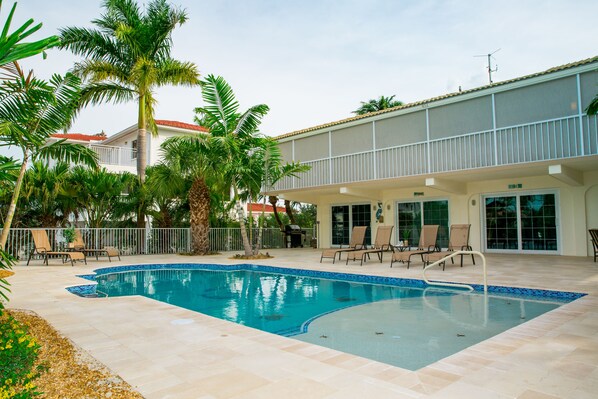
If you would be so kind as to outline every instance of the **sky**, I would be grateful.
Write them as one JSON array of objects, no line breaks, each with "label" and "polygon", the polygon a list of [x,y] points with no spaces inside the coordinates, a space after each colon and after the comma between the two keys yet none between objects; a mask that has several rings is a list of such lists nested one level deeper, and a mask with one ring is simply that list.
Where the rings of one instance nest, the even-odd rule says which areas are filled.
[{"label": "sky", "polygon": [[[596,40],[598,36],[598,1],[594,0],[446,0],[190,0],[171,0],[172,4],[187,10],[188,22],[174,30],[172,56],[178,60],[195,62],[202,76],[210,74],[223,76],[234,90],[242,111],[256,104],[266,104],[271,108],[260,127],[263,134],[275,136],[353,116],[352,112],[364,101],[384,95],[409,103],[456,91],[474,88],[488,83],[486,54],[493,53],[494,82],[506,80],[598,55]],[[12,30],[30,17],[44,26],[33,38],[38,39],[54,34],[63,26],[92,27],[91,21],[103,13],[102,0],[19,0]],[[136,104],[115,105],[106,104],[87,108],[81,111],[70,132],[93,134],[103,131],[109,136],[136,123]],[[156,90],[156,118],[193,123],[194,108],[202,105],[200,88],[165,87]],[[40,56],[22,61],[24,69],[33,69],[38,77],[48,78],[54,73],[65,74],[77,59],[67,51],[50,50],[45,61]],[[4,0],[1,18],[3,22],[13,1]]]}]

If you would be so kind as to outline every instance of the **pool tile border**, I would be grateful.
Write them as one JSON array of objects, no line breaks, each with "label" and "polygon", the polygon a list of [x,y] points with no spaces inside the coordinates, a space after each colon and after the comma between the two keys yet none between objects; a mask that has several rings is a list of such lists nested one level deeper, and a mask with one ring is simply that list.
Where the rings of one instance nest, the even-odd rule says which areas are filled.
[{"label": "pool tile border", "polygon": [[[348,273],[320,271],[304,269],[297,269],[264,265],[246,264],[227,265],[219,264],[187,263],[175,263],[159,264],[148,264],[116,266],[95,269],[93,274],[77,275],[87,280],[95,281],[95,276],[116,273],[121,273],[135,271],[166,270],[178,270],[182,269],[193,270],[236,271],[242,270],[302,276],[342,281],[358,282],[381,285],[419,287],[417,288],[433,287],[422,280]],[[569,302],[587,295],[586,293],[515,287],[511,287],[488,285],[488,293],[522,296],[530,296],[554,299]],[[96,297],[96,283],[66,287],[67,291],[79,296],[88,297]],[[483,284],[471,284],[475,291],[483,292]]]}]

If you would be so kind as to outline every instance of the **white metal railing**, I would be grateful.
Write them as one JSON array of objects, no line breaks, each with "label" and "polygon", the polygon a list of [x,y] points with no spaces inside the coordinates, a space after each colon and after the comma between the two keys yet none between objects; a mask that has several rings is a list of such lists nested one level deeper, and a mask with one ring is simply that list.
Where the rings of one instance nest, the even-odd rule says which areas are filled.
[{"label": "white metal railing", "polygon": [[488,130],[410,144],[321,159],[301,163],[313,168],[297,178],[288,178],[276,184],[274,189],[280,191],[296,188],[304,188],[361,181],[445,172],[540,161],[554,160],[598,154],[598,121],[597,116],[572,116]]},{"label": "white metal railing", "polygon": [[456,288],[461,288],[468,289],[473,292],[473,287],[467,284],[453,283],[434,281],[428,280],[426,275],[426,271],[430,268],[438,265],[443,262],[456,256],[463,255],[477,255],[482,258],[483,274],[483,280],[484,292],[487,293],[487,277],[486,258],[481,252],[477,251],[470,251],[460,250],[452,253],[439,260],[424,267],[423,272],[423,279],[426,283],[430,285],[447,287]]},{"label": "white metal railing", "polygon": [[[109,246],[118,248],[123,255],[190,253],[190,228],[79,228],[86,247],[91,248],[101,248]],[[240,228],[209,228],[210,247],[211,251],[236,251],[243,250]],[[8,253],[19,259],[27,259],[34,246],[29,228],[11,228],[5,248]],[[262,233],[261,247],[265,250],[272,248],[286,248],[285,237],[278,228],[265,228]],[[64,228],[45,228],[53,250],[63,250],[67,245],[63,232]],[[306,229],[304,246],[308,246],[315,235],[313,229]],[[250,232],[254,242],[258,239],[259,229],[255,228]]]},{"label": "white metal railing", "polygon": [[136,158],[137,152],[135,149],[124,147],[108,146],[92,144],[89,147],[98,154],[99,162],[101,164],[109,165],[132,166],[136,165]]}]

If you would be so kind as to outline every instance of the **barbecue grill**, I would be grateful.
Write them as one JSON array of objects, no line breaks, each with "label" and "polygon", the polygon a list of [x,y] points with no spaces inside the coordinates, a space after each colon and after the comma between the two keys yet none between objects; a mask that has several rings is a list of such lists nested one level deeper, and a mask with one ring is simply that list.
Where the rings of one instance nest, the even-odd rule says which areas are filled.
[{"label": "barbecue grill", "polygon": [[284,235],[284,240],[286,248],[292,248],[303,247],[303,243],[305,239],[306,235],[306,231],[301,229],[299,225],[290,224],[285,226]]}]

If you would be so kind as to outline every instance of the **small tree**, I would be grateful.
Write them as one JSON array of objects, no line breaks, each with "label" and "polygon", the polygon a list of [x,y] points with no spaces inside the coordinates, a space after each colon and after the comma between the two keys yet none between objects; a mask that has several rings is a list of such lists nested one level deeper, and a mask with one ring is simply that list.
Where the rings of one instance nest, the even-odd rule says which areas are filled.
[{"label": "small tree", "polygon": [[35,78],[32,71],[25,74],[16,62],[13,69],[4,69],[12,73],[12,79],[5,80],[4,84],[0,86],[0,123],[2,127],[0,134],[0,144],[18,147],[22,152],[22,162],[0,239],[0,249],[4,249],[18,200],[22,183],[29,160],[46,159],[53,159],[76,163],[83,163],[97,167],[97,155],[89,148],[76,144],[68,144],[63,140],[47,145],[47,141],[53,133],[69,125],[79,105],[80,80],[70,73],[65,76],[55,75],[48,82]]}]

